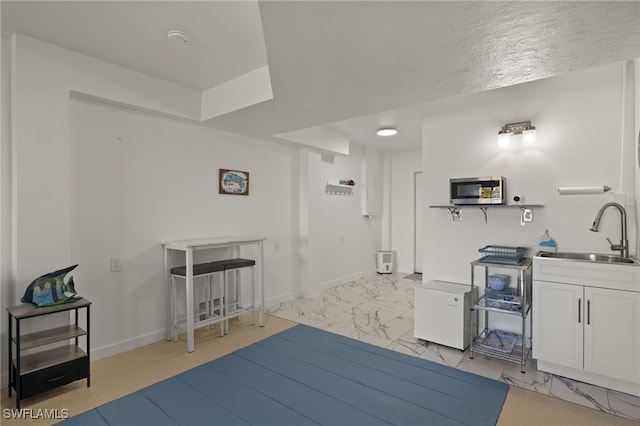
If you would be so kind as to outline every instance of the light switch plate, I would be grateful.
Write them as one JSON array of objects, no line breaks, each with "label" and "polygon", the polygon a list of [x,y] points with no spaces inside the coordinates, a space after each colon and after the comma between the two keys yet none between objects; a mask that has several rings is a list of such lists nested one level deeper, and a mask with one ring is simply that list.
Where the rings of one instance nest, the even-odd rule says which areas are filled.
[{"label": "light switch plate", "polygon": [[111,272],[120,272],[121,270],[121,266],[120,257],[118,256],[114,257],[111,257]]}]

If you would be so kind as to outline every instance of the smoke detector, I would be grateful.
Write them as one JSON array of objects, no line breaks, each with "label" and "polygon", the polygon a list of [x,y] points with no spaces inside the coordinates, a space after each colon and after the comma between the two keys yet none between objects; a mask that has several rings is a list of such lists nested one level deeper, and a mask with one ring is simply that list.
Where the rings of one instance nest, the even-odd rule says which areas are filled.
[{"label": "smoke detector", "polygon": [[170,30],[167,35],[169,40],[175,41],[186,45],[190,44],[191,40],[191,37],[185,32],[178,30]]}]

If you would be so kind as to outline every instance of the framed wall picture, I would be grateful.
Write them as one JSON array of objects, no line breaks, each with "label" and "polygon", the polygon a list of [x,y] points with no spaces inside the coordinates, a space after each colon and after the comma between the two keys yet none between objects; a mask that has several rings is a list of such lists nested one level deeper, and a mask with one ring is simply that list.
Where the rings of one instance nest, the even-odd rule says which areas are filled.
[{"label": "framed wall picture", "polygon": [[238,195],[249,195],[249,173],[250,172],[224,169],[219,169],[219,194]]}]

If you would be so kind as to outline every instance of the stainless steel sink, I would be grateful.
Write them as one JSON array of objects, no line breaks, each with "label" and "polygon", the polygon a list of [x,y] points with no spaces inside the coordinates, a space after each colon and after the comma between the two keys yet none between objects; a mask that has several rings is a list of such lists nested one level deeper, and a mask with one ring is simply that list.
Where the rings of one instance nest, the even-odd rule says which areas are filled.
[{"label": "stainless steel sink", "polygon": [[639,264],[635,258],[623,257],[616,255],[611,255],[591,253],[575,252],[558,252],[554,253],[544,252],[539,252],[536,256],[544,258],[549,258],[573,260],[601,263],[618,264]]}]

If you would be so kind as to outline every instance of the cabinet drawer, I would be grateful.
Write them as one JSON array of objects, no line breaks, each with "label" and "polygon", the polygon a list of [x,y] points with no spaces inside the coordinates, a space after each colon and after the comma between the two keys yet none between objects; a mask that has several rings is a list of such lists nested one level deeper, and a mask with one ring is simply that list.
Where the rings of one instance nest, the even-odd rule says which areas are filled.
[{"label": "cabinet drawer", "polygon": [[[57,387],[85,378],[89,377],[89,358],[86,356],[68,362],[30,373],[24,375],[16,380],[21,380],[21,398],[26,398]],[[14,367],[14,375],[16,374],[15,365]]]},{"label": "cabinet drawer", "polygon": [[591,287],[596,287],[638,292],[640,289],[640,266],[633,264],[617,264],[609,265],[601,263],[543,258],[535,257],[533,263],[533,279],[541,281],[581,285]]}]

